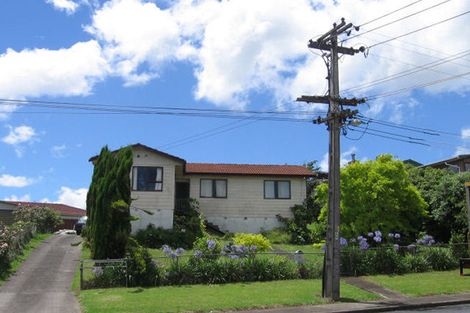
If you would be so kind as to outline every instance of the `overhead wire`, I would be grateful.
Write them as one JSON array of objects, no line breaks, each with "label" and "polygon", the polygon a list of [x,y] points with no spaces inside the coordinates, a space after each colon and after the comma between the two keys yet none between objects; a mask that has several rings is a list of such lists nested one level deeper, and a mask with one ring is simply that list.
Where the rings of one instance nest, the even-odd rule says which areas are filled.
[{"label": "overhead wire", "polygon": [[358,26],[361,27],[362,27],[369,24],[393,14],[409,7],[423,1],[424,0],[418,0],[399,8],[387,13],[373,19],[363,23]]}]

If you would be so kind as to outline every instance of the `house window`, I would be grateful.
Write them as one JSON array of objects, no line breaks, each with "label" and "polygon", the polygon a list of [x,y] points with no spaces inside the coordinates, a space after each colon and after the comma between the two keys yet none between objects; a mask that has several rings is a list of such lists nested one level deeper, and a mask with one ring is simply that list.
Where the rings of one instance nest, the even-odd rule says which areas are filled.
[{"label": "house window", "polygon": [[227,180],[221,179],[201,179],[200,182],[200,197],[203,198],[227,198]]},{"label": "house window", "polygon": [[289,199],[291,198],[291,194],[290,181],[273,180],[271,181],[264,181],[264,198],[267,199]]},{"label": "house window", "polygon": [[470,172],[470,163],[465,163],[465,171]]},{"label": "house window", "polygon": [[140,191],[163,191],[163,167],[133,167],[133,190]]}]

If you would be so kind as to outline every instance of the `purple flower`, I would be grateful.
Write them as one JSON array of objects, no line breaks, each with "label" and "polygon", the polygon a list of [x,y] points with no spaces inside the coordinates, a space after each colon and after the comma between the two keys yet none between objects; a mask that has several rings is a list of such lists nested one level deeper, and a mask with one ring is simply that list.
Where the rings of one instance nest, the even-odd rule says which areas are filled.
[{"label": "purple flower", "polygon": [[195,250],[193,254],[195,258],[196,257],[197,258],[201,258],[203,254],[204,253],[200,250]]},{"label": "purple flower", "polygon": [[400,237],[401,237],[399,233],[395,233],[394,236],[395,239],[400,239]]},{"label": "purple flower", "polygon": [[428,245],[431,245],[435,244],[435,240],[434,239],[430,239],[432,240],[429,240]]},{"label": "purple flower", "polygon": [[382,235],[381,231],[377,230],[373,233],[375,233],[375,237],[382,237]]},{"label": "purple flower", "polygon": [[394,244],[393,246],[395,251],[399,251],[399,245],[398,244]]},{"label": "purple flower", "polygon": [[340,246],[347,246],[348,244],[347,240],[345,238],[341,237],[339,241],[340,242]]},{"label": "purple flower", "polygon": [[162,248],[163,253],[167,254],[167,255],[171,253],[172,253],[172,252],[171,248],[167,245],[163,245]]},{"label": "purple flower", "polygon": [[213,250],[216,246],[216,241],[211,239],[207,240],[207,246],[209,250]]},{"label": "purple flower", "polygon": [[249,246],[249,251],[252,252],[256,252],[257,248],[257,246],[256,245],[253,245]]},{"label": "purple flower", "polygon": [[177,248],[175,251],[176,255],[178,256],[184,253],[185,250],[182,248]]},{"label": "purple flower", "polygon": [[367,250],[369,246],[369,245],[366,240],[362,240],[359,242],[359,246],[361,250]]},{"label": "purple flower", "polygon": [[359,241],[361,241],[365,238],[362,236],[358,236],[357,239]]},{"label": "purple flower", "polygon": [[368,235],[368,237],[374,237],[374,233],[373,232],[369,232]]},{"label": "purple flower", "polygon": [[382,240],[383,239],[379,236],[375,236],[373,239],[376,243],[380,243]]},{"label": "purple flower", "polygon": [[239,256],[235,254],[231,254],[230,253],[229,258],[234,259],[238,259],[239,257]]},{"label": "purple flower", "polygon": [[356,239],[355,238],[351,238],[349,241],[351,242],[349,243],[355,243],[356,241]]},{"label": "purple flower", "polygon": [[169,255],[169,257],[173,259],[177,258],[178,255],[174,252],[171,252]]}]

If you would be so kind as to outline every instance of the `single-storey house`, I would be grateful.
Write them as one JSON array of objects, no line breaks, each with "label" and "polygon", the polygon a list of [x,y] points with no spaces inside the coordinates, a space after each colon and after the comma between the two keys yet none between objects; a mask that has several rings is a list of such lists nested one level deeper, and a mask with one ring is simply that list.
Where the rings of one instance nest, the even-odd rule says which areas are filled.
[{"label": "single-storey house", "polygon": [[[140,218],[132,223],[132,232],[146,228],[149,224],[168,229],[172,228],[174,211],[180,209],[189,198],[196,199],[199,203],[200,210],[206,220],[223,231],[236,232],[258,232],[262,230],[268,230],[280,226],[276,215],[287,217],[292,215],[290,208],[297,204],[302,204],[306,196],[306,179],[316,175],[304,166],[296,165],[217,164],[203,163],[189,163],[183,159],[141,144],[135,144],[131,146],[133,151],[133,163],[130,175],[132,191],[131,214]],[[96,160],[96,156],[90,159],[91,163]],[[154,213],[148,215],[147,211]]]},{"label": "single-storey house", "polygon": [[470,172],[470,154],[462,154],[464,155],[459,155],[452,158],[447,159],[435,162],[428,164],[420,166],[422,167],[429,167],[441,169],[448,169],[457,172]]},{"label": "single-storey house", "polygon": [[76,223],[79,218],[86,215],[86,211],[78,208],[63,204],[57,203],[26,202],[22,201],[0,201],[0,222],[7,225],[14,223],[14,217],[13,213],[18,207],[23,206],[27,206],[35,208],[42,207],[48,207],[56,211],[60,215],[63,220],[63,224],[58,228],[65,229],[73,229],[74,224]]}]

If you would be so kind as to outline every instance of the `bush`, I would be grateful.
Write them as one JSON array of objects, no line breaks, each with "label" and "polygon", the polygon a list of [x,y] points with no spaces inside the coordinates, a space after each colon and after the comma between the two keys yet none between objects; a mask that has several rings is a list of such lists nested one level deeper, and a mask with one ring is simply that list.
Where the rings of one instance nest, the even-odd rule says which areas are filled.
[{"label": "bush", "polygon": [[307,229],[310,231],[310,235],[312,240],[312,242],[317,243],[324,241],[325,241],[326,235],[326,224],[321,222],[314,222],[312,223],[307,225]]},{"label": "bush", "polygon": [[406,272],[418,273],[423,272],[431,271],[432,269],[425,256],[417,254],[418,255],[410,254],[406,254],[403,258],[403,262]]},{"label": "bush", "polygon": [[289,243],[290,241],[290,236],[288,232],[283,228],[274,228],[274,229],[267,231],[262,231],[261,234],[267,238],[271,243],[276,244],[282,244]]},{"label": "bush", "polygon": [[138,242],[132,238],[129,238],[127,249],[126,248],[129,258],[128,270],[130,275],[131,280],[131,284],[135,286],[152,286],[156,284],[157,277],[159,276],[159,269],[154,261],[153,262],[150,254],[147,249],[138,244]]},{"label": "bush", "polygon": [[265,251],[269,249],[271,249],[271,245],[268,239],[262,235],[260,234],[253,234],[237,233],[234,237],[234,243],[238,245],[241,245],[249,247],[254,246],[256,247],[256,251]]},{"label": "bush", "polygon": [[156,228],[153,224],[149,224],[146,229],[140,230],[136,233],[135,238],[139,243],[149,248],[160,248],[164,245],[189,249],[193,248],[193,242],[204,235],[205,231],[203,220],[198,212],[198,204],[196,200],[189,200],[188,210],[183,212],[175,211],[174,222],[173,229]]},{"label": "bush", "polygon": [[216,239],[208,236],[204,236],[204,237],[199,238],[194,242],[193,246],[195,255],[199,255],[203,258],[208,259],[217,259],[222,250],[220,242]]},{"label": "bush", "polygon": [[124,287],[126,283],[126,275],[125,268],[113,266],[112,264],[95,264],[95,266],[92,270],[93,274],[93,278],[90,279],[83,282],[83,289],[103,288]]},{"label": "bush", "polygon": [[423,256],[426,260],[429,265],[432,269],[432,270],[441,271],[447,270],[454,269],[458,267],[458,261],[452,254],[450,249],[441,247],[423,247],[421,252]]},{"label": "bush", "polygon": [[49,233],[54,231],[58,227],[63,224],[63,221],[59,214],[54,210],[46,206],[42,207],[32,207],[27,205],[25,206],[21,206],[16,210],[14,212],[15,222],[32,223],[36,227],[36,231],[40,233]]},{"label": "bush", "polygon": [[467,242],[466,244],[466,240],[465,235],[453,232],[449,243],[452,255],[457,259],[461,258],[465,258],[469,257],[469,247]]},{"label": "bush", "polygon": [[34,236],[33,227],[31,223],[17,222],[9,226],[6,226],[0,223],[0,277],[4,277],[8,272],[11,266],[11,263],[17,256],[22,254],[23,250],[26,245]]},{"label": "bush", "polygon": [[314,213],[312,208],[309,208],[305,205],[295,205],[290,208],[294,218],[288,218],[277,215],[278,220],[283,224],[286,230],[290,235],[290,242],[296,244],[304,244],[313,243],[312,238],[309,230],[307,226],[313,221],[314,217]]}]

